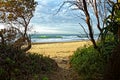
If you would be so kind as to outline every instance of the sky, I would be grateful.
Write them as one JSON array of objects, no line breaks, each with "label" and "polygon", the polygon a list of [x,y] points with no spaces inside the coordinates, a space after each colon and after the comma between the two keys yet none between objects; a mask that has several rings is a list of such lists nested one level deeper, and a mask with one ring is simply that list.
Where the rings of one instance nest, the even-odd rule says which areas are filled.
[{"label": "sky", "polygon": [[[64,5],[60,10],[58,13],[58,10],[65,0],[34,0],[38,2],[38,4],[34,13],[34,17],[31,19],[30,26],[32,26],[31,30],[29,31],[32,33],[37,32],[35,33],[46,34],[84,34],[84,30],[81,28],[79,23],[81,23],[85,28],[87,31],[88,27],[87,29],[85,22],[84,24],[84,20],[83,22],[80,17],[77,16],[81,13],[79,11],[70,9],[68,6],[70,5],[68,4]],[[4,27],[1,24],[0,28]],[[94,33],[97,33],[97,29],[95,30],[96,32]]]},{"label": "sky", "polygon": [[45,33],[52,34],[56,33],[54,34],[76,34],[83,33],[83,31],[79,24],[80,22],[80,18],[79,18],[75,15],[79,13],[78,12],[73,10],[69,9],[68,4],[67,4],[61,8],[61,10],[57,13],[58,10],[63,3],[64,0],[35,0],[39,3],[38,4],[36,8],[36,12],[35,10],[34,17],[32,19],[30,24],[33,26],[32,31],[35,32],[41,33],[43,34]]}]

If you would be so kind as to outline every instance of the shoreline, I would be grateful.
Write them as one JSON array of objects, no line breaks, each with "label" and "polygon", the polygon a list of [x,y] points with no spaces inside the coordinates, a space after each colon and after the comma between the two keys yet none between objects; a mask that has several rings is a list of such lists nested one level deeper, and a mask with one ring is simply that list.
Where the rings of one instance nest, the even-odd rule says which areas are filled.
[{"label": "shoreline", "polygon": [[80,40],[78,41],[67,41],[55,42],[33,42],[30,44],[35,45],[44,44],[48,44],[61,43],[68,43],[81,42],[92,42],[89,40]]}]

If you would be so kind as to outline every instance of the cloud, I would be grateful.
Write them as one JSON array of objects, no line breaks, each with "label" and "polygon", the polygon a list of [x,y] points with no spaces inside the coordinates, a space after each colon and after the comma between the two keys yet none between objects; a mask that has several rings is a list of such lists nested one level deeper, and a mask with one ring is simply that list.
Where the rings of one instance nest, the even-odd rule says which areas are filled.
[{"label": "cloud", "polygon": [[42,34],[45,33],[54,34],[55,33],[59,34],[64,33],[69,33],[69,31],[66,31],[66,30],[59,27],[60,26],[56,27],[52,27],[52,25],[50,28],[50,25],[36,25],[33,29],[32,33],[33,32],[37,32]]},{"label": "cloud", "polygon": [[[72,33],[70,34],[75,33],[83,32],[83,31],[80,26],[79,23],[85,24],[84,23],[82,20],[79,19],[81,18],[76,15],[77,14],[81,13],[78,11],[70,10],[69,8],[65,7],[64,7],[60,10],[58,14],[55,15],[55,14],[58,10],[59,9],[61,4],[62,4],[64,0],[55,0],[57,1],[53,0],[35,0],[38,1],[38,5],[36,9],[34,17],[32,19],[31,23],[34,27],[34,31],[36,31],[42,33]],[[68,6],[68,5],[69,4],[65,5]]]},{"label": "cloud", "polygon": [[4,25],[2,24],[0,24],[0,29],[4,29]]},{"label": "cloud", "polygon": [[34,24],[33,27],[32,31],[30,32],[34,32],[43,33],[41,34],[45,33],[54,34],[52,33],[63,34],[76,34],[80,32],[84,32],[80,30],[82,30],[80,26],[78,25],[80,24],[74,23],[60,23],[62,24],[58,23],[44,24],[37,24],[31,23]]},{"label": "cloud", "polygon": [[[80,33],[78,32],[84,33],[82,28],[80,27],[79,23],[81,23],[85,26],[83,21],[81,21],[79,17],[75,14],[79,14],[79,12],[78,11],[70,10],[69,8],[65,7],[69,5],[68,4],[62,8],[59,12],[59,13],[55,15],[55,14],[58,10],[62,4],[64,0],[35,0],[39,3],[38,4],[35,11],[34,16],[31,21],[30,25],[34,25],[33,26],[32,32],[37,31],[35,32],[44,33],[52,33],[50,34],[56,33],[61,34],[59,33],[73,34]],[[0,26],[1,29],[3,27],[1,26]],[[86,27],[85,27],[86,29],[88,28]]]}]

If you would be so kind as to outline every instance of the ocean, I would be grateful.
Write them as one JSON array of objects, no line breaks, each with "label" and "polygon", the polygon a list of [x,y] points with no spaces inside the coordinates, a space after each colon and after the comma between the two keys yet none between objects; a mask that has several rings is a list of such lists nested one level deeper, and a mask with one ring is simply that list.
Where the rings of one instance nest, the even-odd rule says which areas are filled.
[{"label": "ocean", "polygon": [[[89,40],[87,36],[88,35],[82,34],[30,34],[32,43],[43,43],[48,42],[46,43],[51,42],[64,42],[77,41]],[[98,35],[96,33],[95,38],[96,40],[98,36]]]}]

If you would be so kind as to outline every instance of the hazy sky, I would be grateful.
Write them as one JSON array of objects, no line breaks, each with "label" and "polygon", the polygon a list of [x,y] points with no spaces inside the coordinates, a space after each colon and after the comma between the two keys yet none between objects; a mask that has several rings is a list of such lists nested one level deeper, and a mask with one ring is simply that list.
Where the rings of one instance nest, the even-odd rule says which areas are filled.
[{"label": "hazy sky", "polygon": [[58,10],[62,4],[64,0],[36,0],[38,3],[34,16],[31,21],[31,23],[33,26],[33,31],[36,31],[42,33],[67,33],[71,34],[78,33],[83,33],[83,31],[79,24],[81,21],[79,17],[78,19],[76,14],[80,14],[78,13],[80,12],[72,10],[67,7],[69,5],[67,4],[60,10],[58,14],[56,14]]}]

